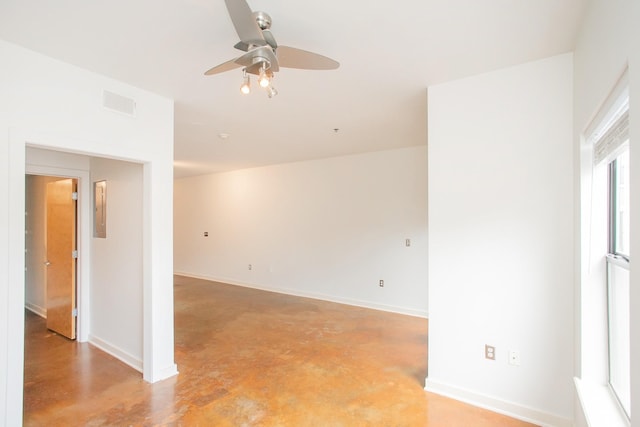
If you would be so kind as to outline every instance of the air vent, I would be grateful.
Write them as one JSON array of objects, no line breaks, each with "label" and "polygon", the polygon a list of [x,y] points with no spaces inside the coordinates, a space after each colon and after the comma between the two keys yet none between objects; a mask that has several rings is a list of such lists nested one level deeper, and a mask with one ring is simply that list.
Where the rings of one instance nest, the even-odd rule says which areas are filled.
[{"label": "air vent", "polygon": [[136,105],[135,100],[106,90],[103,90],[103,107],[109,110],[127,115],[131,117],[135,117],[136,111]]}]

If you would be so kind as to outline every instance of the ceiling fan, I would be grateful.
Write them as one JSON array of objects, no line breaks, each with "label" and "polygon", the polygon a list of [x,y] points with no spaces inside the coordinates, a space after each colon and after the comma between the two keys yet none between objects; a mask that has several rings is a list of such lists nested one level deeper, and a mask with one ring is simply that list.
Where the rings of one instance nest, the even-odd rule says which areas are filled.
[{"label": "ceiling fan", "polygon": [[279,71],[279,67],[315,70],[327,70],[339,68],[339,63],[328,57],[311,52],[287,46],[279,46],[270,30],[272,19],[267,13],[258,11],[252,12],[246,0],[225,0],[226,6],[233,24],[240,40],[234,47],[246,53],[238,57],[218,65],[206,71],[204,75],[212,75],[243,67],[243,83],[240,91],[245,94],[250,93],[250,74],[258,75],[258,82],[260,86],[266,89],[269,97],[274,97],[278,93],[272,84],[274,73]]}]

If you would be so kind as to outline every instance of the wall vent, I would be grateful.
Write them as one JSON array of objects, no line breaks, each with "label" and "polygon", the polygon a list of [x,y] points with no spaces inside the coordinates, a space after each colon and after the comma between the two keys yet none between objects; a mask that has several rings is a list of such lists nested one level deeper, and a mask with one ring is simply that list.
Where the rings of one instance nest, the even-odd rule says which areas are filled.
[{"label": "wall vent", "polygon": [[103,90],[103,107],[106,109],[127,115],[131,117],[136,117],[136,105],[135,100],[106,90]]}]

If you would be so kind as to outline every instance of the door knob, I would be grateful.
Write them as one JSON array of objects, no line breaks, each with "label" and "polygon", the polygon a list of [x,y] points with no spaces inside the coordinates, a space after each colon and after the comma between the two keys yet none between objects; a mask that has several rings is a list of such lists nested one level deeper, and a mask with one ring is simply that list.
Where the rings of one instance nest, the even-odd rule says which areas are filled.
[{"label": "door knob", "polygon": [[45,266],[49,266],[51,263],[48,261],[46,261],[44,262]]}]

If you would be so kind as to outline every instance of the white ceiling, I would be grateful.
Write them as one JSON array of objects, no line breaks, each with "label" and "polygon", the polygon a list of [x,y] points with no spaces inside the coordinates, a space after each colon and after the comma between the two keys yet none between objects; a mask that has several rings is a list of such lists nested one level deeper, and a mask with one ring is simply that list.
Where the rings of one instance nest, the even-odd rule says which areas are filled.
[{"label": "white ceiling", "polygon": [[[281,0],[247,0],[252,9],[268,12],[273,20],[272,31],[279,43],[319,53],[340,61],[340,69],[328,71],[281,69],[273,81],[280,94],[271,100],[256,87],[249,96],[240,95],[241,69],[214,76],[203,76],[205,70],[242,54],[232,46],[239,40],[222,0],[0,0],[0,38],[39,52],[171,98],[175,100],[175,177],[317,158],[426,144],[426,88],[430,85],[571,51],[586,0],[410,0],[382,1],[360,0],[289,1]],[[225,141],[217,136],[221,133],[230,134]]]}]

